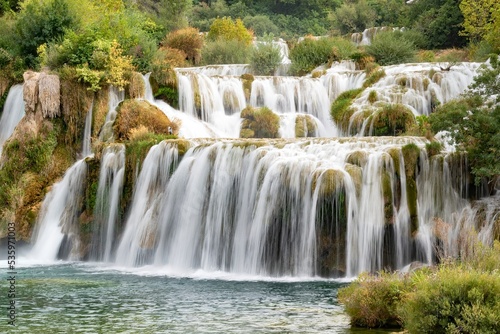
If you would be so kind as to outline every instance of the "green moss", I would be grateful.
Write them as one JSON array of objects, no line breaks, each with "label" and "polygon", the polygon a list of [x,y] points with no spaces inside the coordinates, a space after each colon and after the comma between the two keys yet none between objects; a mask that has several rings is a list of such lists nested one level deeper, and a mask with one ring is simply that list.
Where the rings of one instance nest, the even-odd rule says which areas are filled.
[{"label": "green moss", "polygon": [[155,91],[154,96],[157,99],[161,99],[168,103],[172,107],[177,109],[179,106],[178,95],[179,97],[178,87],[161,86]]},{"label": "green moss", "polygon": [[416,165],[417,165],[420,152],[420,148],[415,144],[413,142],[402,147],[402,153],[404,161],[405,167],[406,176],[412,178],[416,177],[415,176]]},{"label": "green moss", "polygon": [[295,122],[295,135],[297,138],[308,137],[314,137],[315,134],[317,129],[316,130],[316,125],[314,121],[311,116],[307,115],[297,115]]},{"label": "green moss", "polygon": [[240,132],[240,137],[243,138],[253,138],[255,137],[255,133],[252,129],[246,128],[242,128]]},{"label": "green moss", "polygon": [[440,153],[443,148],[443,146],[440,142],[436,141],[432,141],[432,142],[426,144],[426,150],[429,158]]},{"label": "green moss", "polygon": [[378,96],[376,91],[375,90],[371,90],[369,93],[368,97],[368,101],[372,104],[376,102],[378,100]]},{"label": "green moss", "polygon": [[332,118],[337,125],[342,129],[346,131],[349,125],[350,119],[354,112],[354,109],[350,108],[353,101],[364,89],[353,89],[340,94],[332,104],[331,107],[331,114]]},{"label": "green moss", "polygon": [[386,74],[384,70],[383,69],[379,69],[371,72],[368,77],[367,77],[363,83],[363,89],[364,89],[371,86],[376,83],[382,78],[386,76]]},{"label": "green moss", "polygon": [[412,235],[418,231],[418,222],[417,199],[417,188],[416,181],[412,178],[406,177],[407,195],[407,200],[410,216],[411,224],[410,228]]},{"label": "green moss", "polygon": [[397,148],[390,148],[387,152],[391,157],[393,162],[394,168],[396,175],[399,175],[400,165],[400,150]]},{"label": "green moss", "polygon": [[388,171],[384,171],[381,176],[382,186],[384,201],[384,208],[385,222],[388,223],[392,223],[394,218],[393,215],[393,202],[392,200],[393,196],[391,180],[391,177]]},{"label": "green moss", "polygon": [[[316,172],[313,177],[312,188],[313,192],[317,186],[320,187],[319,192],[319,196],[324,197],[332,196],[337,193],[339,189],[343,188],[343,184],[344,174],[339,170],[333,169],[329,169],[322,172]],[[318,182],[321,182],[318,186]]]},{"label": "green moss", "polygon": [[242,125],[240,132],[240,137],[245,138],[250,138],[251,132],[252,130],[254,133],[252,138],[278,138],[279,136],[280,118],[267,107],[259,108],[254,108],[248,105],[241,113],[240,117],[244,119]]},{"label": "green moss", "polygon": [[347,156],[346,161],[348,163],[362,167],[366,164],[368,157],[368,153],[364,151],[354,151]]},{"label": "green moss", "polygon": [[361,194],[362,182],[362,176],[363,178],[362,172],[362,168],[357,165],[351,164],[346,164],[345,167],[346,172],[351,176],[353,182],[358,196]]},{"label": "green moss", "polygon": [[373,129],[373,135],[378,136],[395,136],[400,135],[408,131],[412,126],[416,124],[415,118],[412,112],[406,106],[399,104],[386,104],[373,115],[372,125]]}]

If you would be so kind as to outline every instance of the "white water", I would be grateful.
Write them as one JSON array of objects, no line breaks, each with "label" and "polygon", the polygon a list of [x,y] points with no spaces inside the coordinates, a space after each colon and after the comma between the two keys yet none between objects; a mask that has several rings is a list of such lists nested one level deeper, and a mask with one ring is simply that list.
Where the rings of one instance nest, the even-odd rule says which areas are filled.
[{"label": "white water", "polygon": [[4,144],[12,134],[15,128],[20,121],[25,115],[23,95],[23,85],[19,84],[11,87],[4,105],[2,115],[0,121],[0,157],[1,157],[3,149]]},{"label": "white water", "polygon": [[87,166],[86,159],[94,157],[91,150],[92,109],[93,104],[92,102],[87,113],[82,142],[82,151],[80,155],[82,158],[73,164],[65,173],[62,180],[56,183],[45,197],[36,223],[32,237],[32,242],[33,246],[28,257],[39,261],[48,262],[55,261],[58,257],[67,258],[71,260],[78,260],[81,254],[79,232],[79,216],[83,194],[87,181]]},{"label": "white water", "polygon": [[124,181],[125,163],[125,146],[122,144],[114,144],[105,148],[101,159],[100,173],[94,215],[94,228],[91,259],[106,262],[111,261],[112,249],[117,229],[116,226],[120,219],[119,208]]},{"label": "white water", "polygon": [[[404,162],[400,153],[401,167],[397,174],[389,150],[400,150],[403,145],[413,142],[423,149],[425,142],[415,138],[368,138],[364,140],[310,140],[254,142],[258,147],[242,142],[226,140],[213,141],[192,141],[192,146],[179,163],[174,142],[165,142],[153,147],[145,160],[136,185],[131,209],[116,254],[116,263],[121,266],[135,266],[152,265],[154,269],[185,276],[198,272],[226,272],[235,275],[313,277],[321,274],[323,238],[345,239],[345,254],[342,247],[334,246],[342,254],[331,254],[336,260],[332,266],[349,277],[364,271],[375,271],[391,266],[396,270],[414,260],[431,263],[433,253],[425,245],[432,245],[433,235],[426,232],[433,229],[434,216],[447,217],[457,211],[463,203],[447,182],[436,182],[436,177],[445,180],[449,171],[447,165],[438,165],[425,159],[427,153],[422,149],[420,168],[424,170],[417,180],[418,193],[419,231],[415,244],[410,233],[410,223],[405,181]],[[331,235],[322,235],[318,214],[324,205],[338,199],[339,212],[329,214],[338,219],[345,205],[345,221],[329,221]],[[384,174],[389,179],[393,206],[389,213],[395,224],[388,223],[384,211],[385,200],[383,190]],[[367,158],[358,167],[347,163],[354,152]],[[428,199],[438,197],[442,205],[433,208]],[[172,175],[168,172],[178,163]],[[386,244],[393,245],[388,251]]]},{"label": "white water", "polygon": [[[114,141],[113,134],[113,126],[116,119],[118,105],[124,100],[125,96],[124,90],[120,90],[114,86],[110,86],[108,96],[108,112],[106,116],[105,122],[99,134],[99,140],[105,142],[110,142]],[[149,92],[152,97],[152,92],[146,91],[146,99]]]},{"label": "white water", "polygon": [[27,258],[45,262],[55,261],[65,238],[67,239],[69,259],[78,259],[80,250],[78,217],[79,213],[79,202],[82,197],[87,175],[87,166],[84,160],[79,160],[70,168],[66,172],[62,180],[54,185],[52,189],[46,196],[43,202],[32,237],[33,246]]}]

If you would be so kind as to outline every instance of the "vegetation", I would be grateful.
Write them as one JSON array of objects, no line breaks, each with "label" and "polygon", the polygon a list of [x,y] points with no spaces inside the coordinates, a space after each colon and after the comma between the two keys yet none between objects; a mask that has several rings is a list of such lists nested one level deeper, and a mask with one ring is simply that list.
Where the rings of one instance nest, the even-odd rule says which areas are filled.
[{"label": "vegetation", "polygon": [[389,65],[405,63],[413,61],[416,53],[416,49],[413,42],[403,33],[399,31],[390,31],[378,33],[370,45],[366,47],[367,53],[374,57],[377,63],[381,65]]},{"label": "vegetation", "polygon": [[281,63],[281,57],[280,50],[276,46],[272,44],[272,41],[268,40],[258,44],[253,50],[250,59],[250,63],[253,73],[257,75],[273,75],[276,71]]},{"label": "vegetation", "polygon": [[400,104],[386,104],[377,111],[372,117],[371,127],[373,128],[373,135],[378,136],[395,136],[400,135],[408,131],[415,122],[415,118],[411,110]]},{"label": "vegetation", "polygon": [[500,277],[497,272],[500,267],[500,242],[496,241],[492,248],[481,245],[478,241],[462,259],[445,261],[436,268],[423,268],[406,275],[396,273],[390,274],[384,273],[374,276],[364,274],[348,286],[339,290],[339,301],[345,305],[347,313],[351,316],[351,323],[356,326],[369,327],[381,327],[402,326],[411,333],[496,333],[500,320]]}]

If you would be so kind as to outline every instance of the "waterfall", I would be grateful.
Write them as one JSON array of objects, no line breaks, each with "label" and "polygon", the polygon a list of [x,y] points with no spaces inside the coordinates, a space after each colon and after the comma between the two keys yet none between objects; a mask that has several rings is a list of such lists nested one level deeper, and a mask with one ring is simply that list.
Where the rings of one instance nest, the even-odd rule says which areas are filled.
[{"label": "waterfall", "polygon": [[114,144],[105,148],[102,155],[99,180],[94,215],[94,229],[92,243],[91,259],[95,260],[107,262],[111,260],[111,253],[116,233],[116,225],[120,220],[119,208],[124,179],[125,165],[125,146],[122,144]]},{"label": "waterfall", "polygon": [[92,102],[86,116],[84,131],[83,137],[82,152],[82,157],[86,157],[91,155],[91,136],[92,120],[92,116],[93,102]]},{"label": "waterfall", "polygon": [[[433,255],[435,217],[442,217],[449,222],[465,203],[449,183],[450,168],[438,159],[428,159],[424,140],[409,137],[339,139],[246,141],[228,140],[191,140],[191,147],[179,161],[175,141],[165,141],[152,147],[143,164],[135,186],[133,198],[123,234],[116,251],[116,263],[127,266],[151,265],[168,269],[173,274],[185,275],[197,270],[230,272],[235,274],[277,276],[353,276],[365,271],[402,268],[412,261],[431,262]],[[404,160],[402,150],[404,146],[411,143],[420,151],[418,161]],[[407,169],[418,171],[410,187],[407,183]],[[411,216],[413,200],[418,210],[418,223]],[[409,187],[418,193],[417,197],[410,195]]]},{"label": "waterfall", "polygon": [[32,237],[33,246],[30,252],[30,257],[37,260],[46,261],[53,261],[60,258],[78,259],[80,255],[79,228],[78,218],[79,214],[79,204],[82,197],[87,175],[87,166],[84,160],[79,160],[67,170],[62,180],[54,185],[52,189],[46,196],[43,202]]},{"label": "waterfall", "polygon": [[[108,112],[105,119],[105,122],[99,134],[99,140],[105,142],[111,142],[114,140],[113,135],[113,126],[116,118],[118,105],[124,100],[125,94],[124,90],[120,90],[114,86],[110,86],[108,96]],[[148,92],[146,90],[146,96],[148,96]]]},{"label": "waterfall", "polygon": [[8,94],[4,105],[3,110],[0,121],[0,158],[2,153],[4,144],[12,134],[15,128],[19,122],[25,115],[23,95],[23,85],[19,84],[11,87]]},{"label": "waterfall", "polygon": [[79,232],[79,210],[81,206],[81,201],[87,180],[87,166],[86,159],[92,157],[91,144],[92,113],[93,103],[92,102],[86,116],[82,145],[81,159],[74,163],[65,173],[62,180],[54,185],[43,201],[32,237],[32,242],[33,246],[30,252],[30,257],[43,261],[53,261],[58,258],[79,259],[81,255]]}]

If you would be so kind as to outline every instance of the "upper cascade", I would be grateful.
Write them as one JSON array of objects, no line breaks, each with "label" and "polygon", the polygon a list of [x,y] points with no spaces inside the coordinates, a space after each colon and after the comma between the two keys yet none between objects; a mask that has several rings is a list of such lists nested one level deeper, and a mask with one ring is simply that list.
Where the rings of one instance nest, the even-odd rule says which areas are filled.
[{"label": "upper cascade", "polygon": [[[317,131],[310,132],[321,137],[349,136],[353,135],[362,136],[375,134],[369,130],[374,117],[369,117],[388,104],[401,104],[412,112],[413,116],[428,115],[439,104],[447,102],[463,93],[472,82],[481,63],[461,63],[457,64],[437,63],[406,64],[380,67],[378,71],[382,73],[382,78],[374,84],[365,84],[369,79],[364,71],[357,70],[354,62],[345,61],[340,63],[335,63],[329,69],[319,68],[311,75],[303,77],[279,76],[254,76],[248,73],[249,68],[242,65],[224,65],[177,69],[180,111],[209,124],[222,137],[240,137],[240,121],[241,111],[247,107],[266,107],[280,117],[279,136],[285,138],[302,136],[296,129],[299,115],[311,117],[317,125]],[[335,123],[332,119],[330,108],[332,103],[341,93],[360,88],[360,92],[351,105],[352,113],[348,124]]]}]

